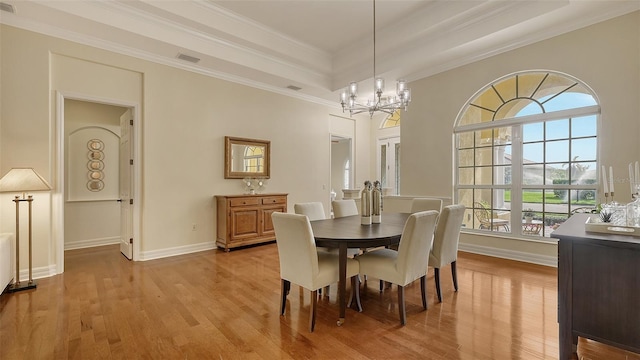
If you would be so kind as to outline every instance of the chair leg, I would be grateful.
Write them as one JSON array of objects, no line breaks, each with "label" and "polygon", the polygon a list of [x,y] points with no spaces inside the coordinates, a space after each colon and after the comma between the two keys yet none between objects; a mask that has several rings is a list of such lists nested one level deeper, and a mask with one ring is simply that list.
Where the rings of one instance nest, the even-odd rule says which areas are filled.
[{"label": "chair leg", "polygon": [[317,297],[318,295],[317,290],[315,290],[311,292],[311,299],[309,325],[309,331],[312,332],[314,331],[316,315],[317,305]]},{"label": "chair leg", "polygon": [[281,296],[280,311],[280,315],[284,315],[285,314],[286,300],[287,295],[289,292],[290,286],[290,282],[286,280],[282,279],[281,280]]},{"label": "chair leg", "polygon": [[437,295],[439,303],[440,302],[442,302],[441,288],[440,285],[440,269],[438,268],[434,268],[434,277],[436,288]]},{"label": "chair leg", "polygon": [[424,309],[426,310],[427,308],[426,289],[426,275],[420,278],[421,293],[422,299],[422,304]]},{"label": "chair leg", "polygon": [[398,285],[398,303],[400,322],[403,327],[406,323],[406,313],[404,297],[404,287]]},{"label": "chair leg", "polygon": [[385,282],[387,281],[380,280],[380,283],[379,288],[381,293],[384,289],[386,289],[390,288],[392,284],[389,282]]},{"label": "chair leg", "polygon": [[360,280],[358,275],[351,277],[351,289],[350,298],[348,304],[350,308],[354,299],[358,312],[362,312],[363,310],[361,303],[360,296]]},{"label": "chair leg", "polygon": [[451,267],[453,282],[455,291],[457,292],[458,290],[457,274],[456,265],[456,261],[454,261],[451,263]]}]

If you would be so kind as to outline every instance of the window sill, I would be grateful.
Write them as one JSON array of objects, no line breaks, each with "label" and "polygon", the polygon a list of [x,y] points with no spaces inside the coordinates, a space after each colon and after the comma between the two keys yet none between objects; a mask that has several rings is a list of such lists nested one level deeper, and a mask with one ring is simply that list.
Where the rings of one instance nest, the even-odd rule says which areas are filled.
[{"label": "window sill", "polygon": [[548,237],[528,236],[524,235],[518,236],[514,234],[510,233],[505,233],[485,231],[477,230],[463,229],[460,233],[470,235],[483,236],[495,238],[500,238],[510,240],[530,242],[548,244],[557,244],[558,239]]}]

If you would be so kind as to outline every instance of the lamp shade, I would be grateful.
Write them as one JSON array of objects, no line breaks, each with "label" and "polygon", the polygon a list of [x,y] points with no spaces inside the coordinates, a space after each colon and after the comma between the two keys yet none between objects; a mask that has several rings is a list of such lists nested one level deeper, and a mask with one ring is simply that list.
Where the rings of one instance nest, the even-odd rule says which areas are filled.
[{"label": "lamp shade", "polygon": [[0,179],[0,192],[18,192],[41,191],[51,190],[51,187],[46,180],[41,177],[33,168],[13,168]]}]

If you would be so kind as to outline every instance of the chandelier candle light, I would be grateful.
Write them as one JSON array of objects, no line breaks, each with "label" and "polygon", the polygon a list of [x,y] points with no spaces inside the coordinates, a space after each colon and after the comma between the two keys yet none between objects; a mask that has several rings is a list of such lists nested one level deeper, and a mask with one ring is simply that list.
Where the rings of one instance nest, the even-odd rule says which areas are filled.
[{"label": "chandelier candle light", "polygon": [[629,163],[628,167],[629,169],[629,178],[631,194],[631,198],[640,198],[640,165],[638,161],[635,161],[635,167],[633,163]]},{"label": "chandelier candle light", "polygon": [[358,113],[369,112],[371,118],[377,112],[381,112],[392,115],[396,110],[403,109],[407,111],[408,104],[411,100],[411,91],[407,87],[406,80],[398,80],[396,86],[396,92],[395,96],[390,96],[384,95],[384,78],[376,78],[376,63],[375,59],[376,51],[376,21],[375,0],[373,2],[373,69],[374,89],[374,99],[367,99],[366,105],[357,101],[358,93],[358,86],[356,82],[351,82],[347,88],[340,94],[340,101],[344,113],[347,109],[351,116]]},{"label": "chandelier candle light", "polygon": [[609,183],[607,180],[607,173],[604,164],[601,168],[602,180],[605,199],[605,203],[608,203],[608,197],[611,196],[611,200],[613,203],[614,191],[615,191],[614,187],[614,183],[613,170],[612,166],[609,167]]}]

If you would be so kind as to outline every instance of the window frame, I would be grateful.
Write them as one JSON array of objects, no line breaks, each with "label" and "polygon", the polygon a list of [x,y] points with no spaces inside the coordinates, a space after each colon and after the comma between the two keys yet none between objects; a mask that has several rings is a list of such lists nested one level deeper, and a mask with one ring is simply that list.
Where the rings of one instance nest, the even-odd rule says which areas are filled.
[{"label": "window frame", "polygon": [[[555,242],[543,232],[541,236],[527,234],[520,225],[524,212],[523,190],[531,189],[547,191],[558,190],[595,190],[598,200],[600,181],[600,146],[601,108],[597,97],[591,89],[582,82],[568,75],[550,71],[533,70],[510,74],[494,81],[481,89],[467,102],[458,115],[453,132],[454,138],[453,144],[454,174],[453,198],[455,203],[461,203],[461,191],[470,190],[471,194],[467,193],[467,202],[469,194],[474,208],[468,210],[467,220],[472,226],[463,228],[463,232],[488,235],[506,236],[512,238],[546,242]],[[558,120],[568,120],[595,115],[596,125],[596,132],[594,136],[597,145],[596,152],[595,164],[596,183],[587,185],[564,184],[523,184],[523,128],[526,124],[543,123]],[[488,121],[459,125],[471,105],[475,101],[489,89],[496,91],[494,85],[513,77],[534,73],[544,73],[564,76],[589,91],[582,92],[592,97],[596,104],[568,109],[546,112],[544,106],[541,106],[543,113],[497,119],[493,118]],[[511,164],[511,181],[507,184],[495,184],[496,165],[503,165],[491,162],[491,185],[477,185],[473,179],[470,184],[461,185],[460,170],[466,167],[473,169],[473,178],[477,179],[479,167],[476,163],[475,155],[471,167],[466,164],[461,168],[460,148],[461,134],[473,134],[473,155],[481,148],[476,142],[476,131],[492,130],[490,146],[493,156],[496,147],[501,145],[496,144],[494,134],[497,130],[510,128]],[[489,213],[496,218],[495,212],[502,210],[495,207],[495,190],[511,190],[511,197],[507,216],[512,226],[508,232],[500,232],[476,228],[479,222],[474,213],[476,199],[485,197],[476,195],[476,190],[491,191]],[[546,204],[544,199],[541,204],[542,211],[550,215],[565,214],[546,210]],[[566,205],[569,214],[574,206],[570,198]],[[568,134],[568,141],[574,139],[573,134]],[[550,139],[542,139],[543,144],[549,143]],[[576,159],[569,159],[569,167]],[[541,104],[536,98],[529,99]],[[560,96],[564,91],[551,97]],[[505,103],[514,99],[506,99]],[[500,106],[494,112],[500,111]],[[547,164],[546,158],[542,163]]]}]

